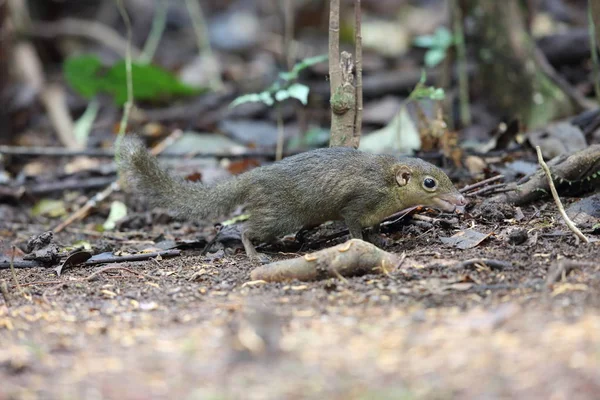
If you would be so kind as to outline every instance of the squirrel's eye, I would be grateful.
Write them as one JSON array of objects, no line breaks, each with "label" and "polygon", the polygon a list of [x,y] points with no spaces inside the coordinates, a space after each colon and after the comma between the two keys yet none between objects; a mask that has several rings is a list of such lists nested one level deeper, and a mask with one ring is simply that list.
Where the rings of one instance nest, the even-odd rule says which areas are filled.
[{"label": "squirrel's eye", "polygon": [[425,178],[423,182],[423,186],[427,189],[434,189],[436,186],[436,181],[432,178]]}]

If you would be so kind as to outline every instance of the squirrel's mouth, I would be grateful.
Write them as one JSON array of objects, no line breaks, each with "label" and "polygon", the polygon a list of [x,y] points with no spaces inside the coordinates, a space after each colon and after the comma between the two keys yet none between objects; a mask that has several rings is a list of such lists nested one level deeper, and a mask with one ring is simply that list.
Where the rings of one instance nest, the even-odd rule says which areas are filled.
[{"label": "squirrel's mouth", "polygon": [[433,207],[437,208],[445,212],[453,212],[457,209],[464,209],[464,208],[468,202],[459,192],[453,193],[437,196],[431,199]]}]

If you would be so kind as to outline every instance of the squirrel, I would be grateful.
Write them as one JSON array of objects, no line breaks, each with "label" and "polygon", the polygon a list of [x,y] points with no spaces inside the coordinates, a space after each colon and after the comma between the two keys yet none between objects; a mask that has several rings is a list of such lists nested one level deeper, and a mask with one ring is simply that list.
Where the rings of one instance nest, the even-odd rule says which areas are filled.
[{"label": "squirrel", "polygon": [[258,167],[211,186],[174,177],[159,166],[157,159],[149,153],[139,139],[130,137],[123,140],[117,152],[118,171],[129,178],[135,189],[147,198],[153,206],[168,208],[180,217],[203,219],[210,216],[224,215],[233,211],[236,206],[244,204],[250,214],[242,229],[242,242],[247,255],[252,261],[263,261],[263,256],[255,250],[253,243],[273,241],[279,237],[332,220],[344,220],[352,237],[363,239],[362,228],[373,227],[372,233],[378,233],[380,220],[409,207],[419,205],[428,206],[453,213],[457,206],[464,206],[467,202],[454,186],[448,176],[439,168],[418,158],[398,158],[393,156],[368,153],[349,147],[335,147],[316,149],[285,158],[269,165]]}]

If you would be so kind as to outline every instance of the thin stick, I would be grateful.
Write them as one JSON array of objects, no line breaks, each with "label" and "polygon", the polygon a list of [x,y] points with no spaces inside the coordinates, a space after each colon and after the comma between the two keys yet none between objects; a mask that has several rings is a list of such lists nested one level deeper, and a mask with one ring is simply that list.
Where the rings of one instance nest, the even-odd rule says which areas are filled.
[{"label": "thin stick", "polygon": [[[216,59],[213,52],[210,44],[209,35],[206,22],[200,5],[197,0],[186,0],[186,6],[190,15],[198,46],[200,53],[204,53],[206,57],[212,60],[216,63]],[[220,76],[220,72],[216,71],[211,78],[210,83],[213,90],[221,90],[223,87],[223,83]]]},{"label": "thin stick", "polygon": [[498,184],[490,185],[475,191],[466,194],[465,196],[468,197],[473,197],[479,195],[486,194],[490,192],[494,192],[498,189],[504,188],[508,185],[505,183],[500,183]]},{"label": "thin stick", "polygon": [[362,44],[361,21],[361,0],[355,0],[355,72],[356,78],[355,91],[356,109],[354,125],[354,135],[353,147],[359,148],[362,126],[363,98],[362,81]]},{"label": "thin stick", "polygon": [[0,281],[0,292],[2,295],[4,299],[6,305],[9,307],[11,306],[10,298],[7,285],[6,280],[2,279],[4,280]]},{"label": "thin stick", "polygon": [[[69,149],[62,147],[33,147],[0,145],[0,155],[10,155],[26,157],[36,157],[40,156],[49,157],[74,157],[83,156],[103,158],[114,158],[116,152],[112,149],[85,149],[79,150]],[[274,158],[275,154],[271,151],[257,150],[249,149],[242,152],[194,152],[185,158],[234,158],[232,159],[261,157]],[[175,153],[162,154],[160,158],[182,158],[181,154]],[[297,154],[303,150],[289,151],[284,153],[285,157]]]},{"label": "thin stick", "polygon": [[588,0],[588,28],[590,44],[590,47],[592,62],[594,88],[597,101],[600,103],[600,62],[598,56],[598,45],[596,31],[599,27],[595,26],[594,17],[593,19],[594,13],[593,7],[594,0]]},{"label": "thin stick", "polygon": [[11,259],[10,266],[11,273],[16,286],[22,296],[25,296],[25,294],[22,287],[21,287],[17,277],[14,265],[15,246],[13,246],[12,249]]},{"label": "thin stick", "polygon": [[127,96],[127,100],[124,105],[124,109],[115,146],[118,150],[120,146],[121,141],[126,131],[130,112],[133,105],[133,89],[132,66],[132,53],[131,49],[132,37],[132,31],[131,22],[128,14],[123,4],[123,0],[116,0],[116,3],[122,18],[126,27],[127,41],[125,60],[126,70]]},{"label": "thin stick", "polygon": [[[126,40],[121,37],[119,33],[110,27],[96,21],[74,18],[64,18],[51,22],[44,22],[36,21],[29,30],[25,34],[36,37],[47,38],[55,38],[59,36],[77,36],[89,39],[97,42],[112,50],[120,56],[125,57],[126,51],[128,44]],[[141,52],[138,48],[132,48],[132,55],[136,58],[140,56]]]},{"label": "thin stick", "polygon": [[467,66],[467,59],[465,41],[463,30],[463,18],[461,6],[457,0],[453,0],[451,4],[453,15],[453,28],[456,40],[457,61],[459,88],[460,116],[462,126],[469,126],[471,123],[471,115],[469,105],[469,86]]},{"label": "thin stick", "polygon": [[151,63],[159,43],[163,35],[166,24],[167,9],[168,7],[167,0],[154,0],[154,13],[151,30],[143,49],[142,55],[138,58],[140,62],[147,63]]},{"label": "thin stick", "polygon": [[492,182],[503,179],[505,175],[498,175],[493,177],[492,177],[475,183],[470,185],[468,185],[459,190],[460,193],[464,193]]},{"label": "thin stick", "polygon": [[550,170],[543,158],[540,147],[536,145],[536,150],[538,158],[538,162],[544,171],[552,194],[555,202],[560,213],[565,222],[569,228],[574,233],[576,237],[582,240],[586,243],[590,243],[588,239],[576,226],[571,220],[566,213],[560,199],[555,187],[552,179]]},{"label": "thin stick", "polygon": [[284,138],[284,126],[281,105],[277,103],[276,107],[277,119],[277,129],[278,135],[277,134],[276,156],[276,161],[281,160],[283,156]]},{"label": "thin stick", "polygon": [[106,272],[116,270],[123,270],[135,275],[148,279],[153,280],[158,280],[158,278],[150,276],[149,275],[138,272],[126,267],[120,266],[108,266],[103,268],[96,271],[87,277],[82,280],[85,281],[89,281],[93,279],[100,274]]}]

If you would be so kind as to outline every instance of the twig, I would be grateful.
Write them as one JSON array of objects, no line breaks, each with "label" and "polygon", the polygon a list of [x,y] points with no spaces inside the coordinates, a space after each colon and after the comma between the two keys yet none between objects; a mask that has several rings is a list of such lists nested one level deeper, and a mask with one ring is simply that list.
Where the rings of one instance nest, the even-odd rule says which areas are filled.
[{"label": "twig", "polygon": [[12,262],[9,260],[0,260],[0,270],[5,269],[10,269],[12,264],[12,268],[29,268],[46,267],[47,265],[36,261],[30,260],[20,260]]},{"label": "twig", "polygon": [[469,86],[467,66],[467,59],[465,41],[463,30],[463,18],[461,6],[457,0],[453,0],[451,4],[453,15],[453,29],[456,43],[455,43],[457,54],[457,60],[459,87],[460,115],[461,123],[463,127],[469,126],[471,123],[471,117],[469,105]]},{"label": "twig", "polygon": [[6,281],[4,279],[0,281],[0,292],[2,295],[4,299],[5,304],[9,307],[11,306],[10,298]]},{"label": "twig", "polygon": [[492,177],[475,183],[470,185],[468,185],[459,190],[460,193],[464,193],[492,182],[503,179],[505,175],[498,175],[493,177]]},{"label": "twig", "polygon": [[104,187],[114,181],[114,176],[109,176],[107,177],[98,177],[83,179],[78,179],[76,180],[70,179],[62,181],[38,184],[25,187],[24,194],[38,195],[69,190],[79,190],[92,189],[100,187]]},{"label": "twig", "polygon": [[484,265],[488,267],[493,270],[504,270],[509,269],[513,267],[512,263],[500,260],[480,258],[474,258],[476,259],[471,259],[463,261],[459,263],[454,266],[455,269],[465,268],[474,265]]},{"label": "twig", "polygon": [[[93,20],[89,20],[73,18],[65,18],[52,22],[36,22],[27,33],[33,36],[47,38],[53,38],[57,36],[78,36],[88,38],[97,42],[109,48],[122,57],[126,55],[128,42],[122,38],[119,33],[110,27]],[[132,47],[132,55],[136,58],[140,57],[141,52],[139,49]]]},{"label": "twig", "polygon": [[[600,28],[600,27],[595,26],[594,15],[594,4],[595,0],[588,0],[588,29],[592,62],[594,88],[597,101],[600,103],[600,62],[598,58],[598,43],[596,39],[596,30]],[[600,12],[600,7],[598,7],[598,12]]]},{"label": "twig", "polygon": [[157,280],[157,278],[144,274],[134,271],[126,267],[118,266],[108,266],[93,273],[85,278],[77,279],[69,281],[62,281],[56,285],[51,287],[47,289],[43,292],[42,297],[46,303],[51,304],[47,297],[48,292],[58,289],[62,287],[66,286],[71,283],[76,283],[87,282],[93,280],[97,276],[102,273],[115,270],[124,270],[138,276],[149,279],[153,280]]},{"label": "twig", "polygon": [[[340,11],[340,0],[330,0],[329,34],[329,49],[328,53],[329,57],[329,69],[330,91],[331,97],[340,86],[341,88],[342,80],[342,74],[340,62],[339,34],[340,32],[340,19],[339,15]],[[331,118],[335,118],[333,114]]]},{"label": "twig", "polygon": [[358,148],[360,141],[362,126],[363,99],[362,84],[362,48],[361,13],[361,0],[355,0],[355,71],[356,79],[355,83],[356,109],[353,134],[354,138],[353,147]]},{"label": "twig", "polygon": [[25,294],[22,287],[21,287],[17,277],[14,265],[15,246],[12,247],[12,248],[10,264],[10,268],[13,279],[17,288],[22,296],[25,296]]},{"label": "twig", "polygon": [[284,138],[284,125],[281,107],[281,105],[277,103],[276,107],[277,121],[277,129],[278,135],[277,133],[276,156],[276,161],[281,160],[283,156]]},{"label": "twig", "polygon": [[135,275],[148,279],[153,280],[158,280],[158,278],[132,270],[129,268],[121,266],[108,266],[106,267],[98,270],[93,273],[87,277],[82,280],[85,281],[90,281],[100,274],[106,272],[116,270],[123,270]]},{"label": "twig", "polygon": [[473,192],[468,193],[464,196],[469,197],[471,197],[479,195],[486,194],[489,192],[494,192],[498,189],[504,188],[508,185],[505,183],[499,183],[501,184],[490,185],[480,189]]},{"label": "twig", "polygon": [[[103,264],[129,262],[142,261],[158,257],[165,258],[175,257],[180,255],[181,251],[177,249],[172,249],[158,252],[134,254],[123,256],[113,256],[111,257],[105,256],[100,257],[96,256],[79,265],[88,266]],[[11,268],[11,264],[15,268],[28,268],[49,267],[49,265],[32,260],[27,260],[23,261],[16,261],[12,263],[5,261],[0,261],[0,269],[6,269]]]},{"label": "twig", "polygon": [[[119,190],[120,186],[118,180],[113,182],[101,192],[98,193],[87,201],[86,204],[79,209],[58,225],[53,231],[56,233],[60,232],[72,223],[83,218],[85,218],[91,209],[108,197],[113,192]],[[156,155],[167,146],[179,138],[182,134],[182,130],[176,130],[151,150],[152,155]]]},{"label": "twig", "polygon": [[[40,156],[49,157],[74,157],[83,156],[103,158],[114,158],[116,152],[112,149],[85,149],[79,150],[60,147],[35,147],[13,146],[0,145],[0,154],[27,157],[36,157]],[[273,151],[259,150],[253,150],[252,149],[242,152],[193,152],[188,158],[227,158],[236,159],[243,158],[264,157],[274,159],[276,155]],[[183,155],[176,153],[161,154],[159,158],[181,158]],[[292,151],[284,152],[283,155],[285,157],[297,154],[304,150]]]},{"label": "twig", "polygon": [[165,258],[175,257],[180,255],[182,251],[175,249],[157,252],[149,253],[142,253],[123,256],[104,257],[98,258],[93,257],[88,260],[81,265],[89,266],[91,265],[115,263],[142,261],[158,257]]},{"label": "twig", "polygon": [[127,94],[127,100],[124,105],[123,113],[115,146],[118,150],[120,146],[121,141],[126,131],[127,126],[131,109],[133,106],[133,88],[132,65],[132,54],[131,50],[132,36],[132,28],[128,13],[123,4],[123,0],[116,0],[116,3],[122,18],[126,27],[127,43],[125,57],[126,74]]},{"label": "twig", "polygon": [[[200,53],[204,53],[205,57],[209,58],[212,62],[216,63],[216,59],[213,52],[210,44],[209,35],[206,22],[199,2],[195,0],[186,0],[186,6],[188,10],[196,36],[198,46]],[[211,87],[215,90],[221,90],[223,87],[223,83],[220,76],[220,72],[217,68],[211,79]]]},{"label": "twig", "polygon": [[590,243],[588,239],[576,226],[571,220],[566,213],[559,197],[556,189],[554,185],[550,170],[549,168],[543,159],[542,153],[540,147],[536,145],[536,150],[538,158],[538,162],[544,171],[552,194],[558,209],[563,219],[569,228],[574,233],[576,237],[582,240],[586,243]]},{"label": "twig", "polygon": [[154,0],[154,12],[151,30],[145,44],[141,55],[137,59],[143,63],[150,63],[154,57],[159,43],[163,35],[166,24],[167,8],[168,10],[167,0]]}]

